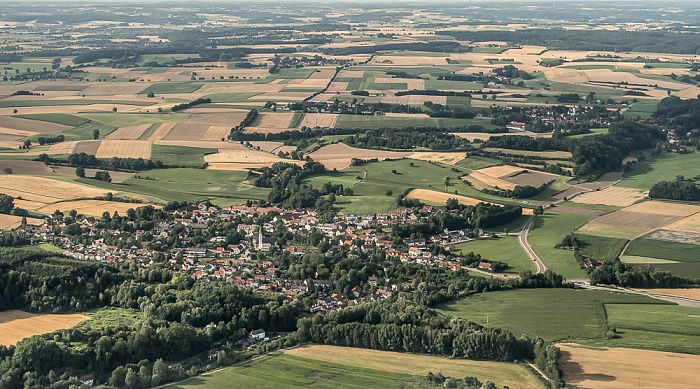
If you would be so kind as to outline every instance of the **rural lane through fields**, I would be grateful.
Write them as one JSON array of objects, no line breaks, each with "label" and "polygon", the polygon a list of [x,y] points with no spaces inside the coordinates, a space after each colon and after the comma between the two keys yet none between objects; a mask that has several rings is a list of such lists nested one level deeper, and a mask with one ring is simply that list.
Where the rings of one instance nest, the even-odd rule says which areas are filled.
[{"label": "rural lane through fields", "polygon": [[543,273],[547,270],[547,268],[533,249],[529,244],[528,237],[534,223],[535,215],[532,215],[528,220],[522,229],[519,235],[519,243],[529,256],[536,264],[538,274]]}]

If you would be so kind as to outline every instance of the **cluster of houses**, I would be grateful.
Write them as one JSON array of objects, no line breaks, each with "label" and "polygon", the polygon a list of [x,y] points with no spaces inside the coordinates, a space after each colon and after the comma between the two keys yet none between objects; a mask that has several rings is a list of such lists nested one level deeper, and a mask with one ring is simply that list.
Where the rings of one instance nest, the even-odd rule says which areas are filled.
[{"label": "cluster of houses", "polygon": [[[282,293],[291,300],[308,292],[307,281],[287,279],[275,263],[274,255],[267,255],[272,251],[297,257],[303,256],[307,249],[301,245],[281,244],[272,236],[282,226],[296,236],[307,236],[312,232],[321,233],[331,245],[327,254],[357,250],[370,253],[379,248],[385,251],[387,258],[457,271],[461,270],[459,258],[450,258],[442,254],[433,254],[436,244],[452,251],[455,243],[481,237],[484,233],[480,229],[445,231],[430,237],[396,240],[381,230],[399,225],[416,223],[439,212],[448,212],[443,207],[425,206],[421,210],[404,209],[384,214],[348,214],[329,223],[321,223],[313,209],[287,210],[277,208],[252,206],[210,207],[202,204],[169,212],[168,220],[154,220],[152,230],[121,231],[98,227],[100,219],[80,215],[71,220],[51,215],[42,226],[22,226],[15,231],[37,241],[49,242],[63,249],[65,254],[77,259],[101,262],[134,262],[146,267],[159,262],[165,262],[175,269],[189,272],[195,280],[203,282],[218,280],[232,283],[241,289],[253,289],[263,293]],[[371,276],[367,283],[372,289],[364,290],[357,285],[350,296],[335,293],[313,301],[312,313],[345,307],[350,303],[388,297],[401,286],[389,285],[388,280],[381,285]],[[246,220],[249,224],[234,224],[237,232],[245,238],[234,244],[227,243],[227,236],[208,230],[211,225],[222,220],[229,221]],[[179,247],[166,252],[149,248],[149,244],[162,242],[175,239]],[[81,227],[81,240],[64,233],[67,226],[74,223]],[[317,279],[314,286],[330,286],[330,280]],[[194,235],[207,237],[204,244],[195,244]]]}]

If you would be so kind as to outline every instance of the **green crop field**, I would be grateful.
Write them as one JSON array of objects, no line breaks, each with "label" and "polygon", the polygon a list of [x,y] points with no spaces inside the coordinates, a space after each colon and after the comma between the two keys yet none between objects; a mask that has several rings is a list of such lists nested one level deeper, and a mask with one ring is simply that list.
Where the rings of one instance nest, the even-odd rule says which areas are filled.
[{"label": "green crop field", "polygon": [[[393,207],[394,199],[400,194],[406,193],[409,189],[418,188],[443,191],[444,187],[444,177],[452,177],[452,182],[449,193],[453,193],[456,189],[460,195],[476,197],[487,201],[500,202],[516,202],[500,197],[487,195],[465,184],[458,179],[460,174],[452,171],[445,167],[434,165],[424,161],[406,160],[397,160],[378,162],[349,168],[337,173],[328,173],[310,178],[306,181],[310,183],[316,188],[320,188],[324,183],[342,184],[353,189],[355,196],[347,197],[341,201],[340,205],[351,203],[353,198],[360,197],[375,197],[372,201],[379,205],[391,207],[389,208],[376,209],[375,212],[386,212]],[[386,191],[392,191],[391,197],[386,195]],[[365,180],[356,179],[365,175],[366,171]],[[398,174],[392,174],[393,169]],[[353,212],[347,208],[346,212]],[[411,162],[415,166],[410,166]]]},{"label": "green crop field", "polygon": [[216,153],[217,149],[177,146],[157,145],[153,144],[152,149],[151,160],[156,161],[160,161],[167,165],[194,167],[198,168],[203,166],[204,162],[204,155]]},{"label": "green crop field", "polygon": [[47,122],[60,124],[74,127],[82,124],[88,121],[88,119],[78,116],[68,114],[54,113],[48,114],[37,114],[17,115],[16,117],[27,119]]},{"label": "green crop field", "polygon": [[338,128],[378,128],[382,127],[393,128],[402,128],[412,126],[419,126],[456,127],[467,126],[473,124],[482,124],[481,122],[468,119],[436,118],[424,117],[413,118],[407,117],[372,116],[365,115],[340,115],[335,126]]},{"label": "green crop field", "polygon": [[642,256],[684,262],[700,262],[700,245],[640,238],[632,241],[629,246],[625,251],[625,255]]},{"label": "green crop field", "polygon": [[590,220],[591,216],[571,214],[557,214],[548,212],[536,218],[534,224],[534,228],[531,233],[529,241],[535,251],[548,268],[570,280],[575,279],[586,279],[587,277],[585,270],[581,269],[574,257],[572,251],[553,248],[556,244],[560,243],[567,234],[577,229]]},{"label": "green crop field", "polygon": [[691,263],[669,263],[653,264],[653,266],[662,270],[668,271],[677,276],[692,279],[696,279],[700,280],[700,263],[696,262]]},{"label": "green crop field", "polygon": [[203,84],[198,83],[186,82],[163,82],[161,83],[156,83],[148,87],[139,93],[142,94],[147,94],[150,92],[157,94],[191,93],[199,89]]},{"label": "green crop field", "polygon": [[623,239],[577,234],[578,239],[580,243],[581,254],[599,261],[605,261],[617,259],[628,241]]},{"label": "green crop field", "polygon": [[212,103],[222,103],[243,102],[247,101],[249,98],[253,97],[262,93],[263,92],[248,92],[244,93],[223,93],[211,94],[204,97],[211,99]]},{"label": "green crop field", "polygon": [[538,336],[550,341],[580,341],[584,340],[599,341],[605,340],[608,328],[604,304],[643,304],[652,307],[666,303],[643,296],[601,291],[564,289],[522,289],[518,290],[482,293],[465,297],[459,300],[440,305],[436,308],[446,315],[455,315],[481,324],[510,330],[517,336],[524,334],[533,337]]},{"label": "green crop field", "polygon": [[133,126],[143,124],[173,122],[180,122],[188,119],[190,115],[182,113],[158,113],[155,112],[151,113],[97,113],[81,114],[80,116],[95,122],[97,122],[116,127],[122,127]]},{"label": "green crop field", "polygon": [[684,353],[700,354],[700,316],[697,308],[685,307],[674,305],[636,304],[617,304],[605,303],[608,320],[608,326],[615,327],[621,338],[607,341],[607,345],[619,347],[630,347]]},{"label": "green crop field", "polygon": [[191,379],[181,384],[168,385],[169,388],[186,389],[196,388],[200,389],[230,387],[234,382],[236,387],[244,387],[264,389],[293,388],[307,388],[312,386],[318,388],[389,388],[420,387],[421,377],[328,362],[279,353],[274,353],[249,361],[238,366],[228,368],[216,373]]},{"label": "green crop field", "polygon": [[637,102],[638,103],[633,103],[628,110],[624,111],[622,115],[628,118],[633,119],[639,116],[641,118],[648,118],[657,109],[658,105],[658,101],[654,100],[642,99]]},{"label": "green crop field", "polygon": [[660,181],[671,181],[675,180],[676,175],[680,174],[687,178],[700,177],[700,152],[685,154],[675,154],[669,153],[637,163],[630,171],[624,174],[624,178],[618,185],[623,187],[627,187],[648,190],[656,183]]},{"label": "green crop field", "polygon": [[310,77],[315,71],[315,69],[304,68],[292,69],[284,68],[286,69],[281,69],[276,73],[271,74],[260,82],[268,83],[274,80],[279,79],[283,79],[287,80],[292,79],[306,79]]},{"label": "green crop field", "polygon": [[536,271],[534,263],[519,244],[517,236],[511,236],[507,237],[494,239],[482,239],[459,244],[455,247],[464,254],[472,252],[476,254],[480,254],[483,259],[508,263],[509,268],[504,272],[510,274],[518,274],[523,271],[527,270]]},{"label": "green crop field", "polygon": [[159,169],[139,173],[137,177],[131,178],[120,184],[105,183],[89,179],[73,179],[77,182],[110,190],[116,193],[131,193],[143,195],[161,202],[176,201],[189,201],[196,202],[208,200],[222,206],[242,203],[247,199],[264,199],[269,190],[264,188],[258,188],[243,182],[247,179],[247,172],[210,170],[187,168],[174,168],[172,169]]}]

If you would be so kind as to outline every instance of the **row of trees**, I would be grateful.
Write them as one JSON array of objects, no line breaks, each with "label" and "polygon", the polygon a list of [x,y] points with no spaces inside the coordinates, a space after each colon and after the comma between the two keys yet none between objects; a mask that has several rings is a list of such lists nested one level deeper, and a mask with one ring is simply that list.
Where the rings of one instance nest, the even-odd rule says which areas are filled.
[{"label": "row of trees", "polygon": [[695,201],[700,200],[700,189],[695,183],[682,180],[678,180],[674,181],[662,181],[657,183],[652,186],[649,192],[649,197],[652,198],[676,200],[689,201]]}]

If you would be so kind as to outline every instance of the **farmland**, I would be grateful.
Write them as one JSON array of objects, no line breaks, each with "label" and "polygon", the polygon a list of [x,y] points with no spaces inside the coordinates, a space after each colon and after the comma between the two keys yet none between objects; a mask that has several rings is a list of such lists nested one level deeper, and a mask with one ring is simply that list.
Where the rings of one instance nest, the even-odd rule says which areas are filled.
[{"label": "farmland", "polygon": [[[539,336],[551,341],[595,341],[603,344],[607,341],[606,333],[610,325],[607,320],[605,307],[611,304],[637,304],[652,309],[661,302],[646,297],[598,291],[563,289],[536,289],[530,290],[502,291],[485,293],[469,296],[457,301],[437,306],[443,313],[458,316],[486,325],[508,329],[516,335],[525,334],[529,336]],[[622,338],[612,341],[621,342],[626,338],[623,333]]]},{"label": "farmland", "polygon": [[16,343],[21,340],[34,335],[49,333],[61,329],[70,328],[84,321],[89,319],[89,317],[81,314],[36,314],[14,310],[0,312],[0,345],[8,346]]},{"label": "farmland", "polygon": [[664,387],[671,383],[676,388],[685,388],[689,389],[694,387],[694,377],[700,366],[700,357],[695,355],[677,354],[672,354],[664,352],[617,348],[584,347],[573,344],[560,344],[562,355],[561,363],[565,381],[569,384],[578,387],[593,387],[603,389],[635,389],[641,387]]},{"label": "farmland", "polygon": [[499,261],[508,263],[509,267],[504,273],[516,275],[523,271],[529,270],[535,272],[536,268],[529,256],[520,248],[517,237],[509,237],[494,239],[481,239],[474,241],[459,244],[455,248],[465,254],[471,252],[476,254],[480,254],[482,258],[493,261]]},{"label": "farmland", "polygon": [[[700,363],[700,338],[696,288],[648,291],[686,297],[682,306],[618,289],[680,284],[646,265],[686,278],[700,278],[700,253],[699,148],[700,52],[696,10],[687,5],[644,7],[616,3],[531,6],[524,3],[444,6],[430,1],[400,5],[280,2],[274,5],[245,2],[175,5],[3,3],[0,94],[0,212],[0,292],[0,317],[0,344],[7,346],[31,335],[53,333],[0,351],[0,387],[69,387],[77,377],[93,373],[98,385],[145,388],[179,380],[169,387],[334,388],[459,387],[451,381],[428,383],[428,372],[459,378],[470,374],[512,388],[543,388],[546,383],[525,364],[489,362],[531,359],[553,379],[561,367],[567,385],[596,388],[691,387]],[[634,271],[614,273],[613,289],[585,285],[607,270],[582,269],[577,258],[608,262],[619,258]],[[547,267],[581,289],[534,287],[554,278],[547,272],[520,284],[519,274],[542,271],[529,246]],[[500,276],[451,264],[471,262],[468,253],[509,265]],[[558,367],[549,348],[535,347],[537,359],[529,351],[536,336],[563,347]],[[521,206],[522,215],[497,207],[443,207],[450,198],[467,206],[482,204]],[[489,360],[454,359],[461,347]],[[257,344],[245,336],[258,328],[267,332]],[[404,353],[330,345],[345,344],[408,351]],[[453,315],[485,326],[462,324]],[[323,320],[343,327],[316,327]],[[512,331],[518,341],[494,327]]]},{"label": "farmland", "polygon": [[559,244],[568,233],[576,230],[592,218],[586,215],[546,213],[546,214],[535,219],[534,227],[529,240],[534,250],[548,268],[570,280],[575,279],[586,279],[586,273],[574,259],[573,252],[554,248],[555,245]]}]

